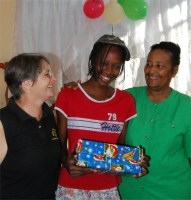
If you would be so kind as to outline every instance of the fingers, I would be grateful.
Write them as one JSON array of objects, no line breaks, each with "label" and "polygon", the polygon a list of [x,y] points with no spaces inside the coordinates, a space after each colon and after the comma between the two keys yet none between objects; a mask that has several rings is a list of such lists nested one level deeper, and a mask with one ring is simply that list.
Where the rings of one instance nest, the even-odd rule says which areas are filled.
[{"label": "fingers", "polygon": [[77,82],[72,81],[74,82],[65,83],[64,86],[64,88],[69,88],[74,89],[74,90],[78,88],[78,87],[77,83],[80,83],[79,79]]},{"label": "fingers", "polygon": [[98,173],[100,171],[97,169],[90,169],[90,172],[93,173]]},{"label": "fingers", "polygon": [[84,175],[91,172],[91,169],[90,168],[77,166],[74,164],[70,164],[68,168],[68,171],[72,178],[73,176],[73,178]]},{"label": "fingers", "polygon": [[149,157],[145,155],[143,155],[139,164],[140,164],[142,168],[141,173],[134,175],[133,176],[133,177],[138,178],[139,178],[146,175],[147,173],[148,175],[148,171],[147,168],[149,167],[149,163],[150,157]]},{"label": "fingers", "polygon": [[142,167],[142,169],[141,173],[133,175],[134,178],[139,178],[146,175],[148,172],[145,168]]},{"label": "fingers", "polygon": [[[150,157],[144,154],[146,153],[142,152],[142,154],[140,162],[138,164],[142,167],[141,172],[141,173],[133,175],[133,177],[138,178],[146,175],[147,173],[148,175],[148,171],[147,168],[149,167],[149,163]],[[140,148],[139,145],[138,148]]]},{"label": "fingers", "polygon": [[149,168],[149,157],[145,156],[143,156],[143,157],[140,164],[142,167],[146,169],[148,166]]},{"label": "fingers", "polygon": [[72,155],[68,155],[67,162],[67,171],[69,172],[70,176],[74,178],[84,175],[88,173],[94,173],[97,171],[86,167],[76,166],[75,163],[76,154],[70,154]]}]

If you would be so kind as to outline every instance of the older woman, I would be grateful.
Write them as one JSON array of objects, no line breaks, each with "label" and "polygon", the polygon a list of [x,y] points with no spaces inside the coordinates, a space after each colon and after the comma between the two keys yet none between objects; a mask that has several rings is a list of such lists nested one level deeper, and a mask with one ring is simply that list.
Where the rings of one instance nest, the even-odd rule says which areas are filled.
[{"label": "older woman", "polygon": [[58,173],[60,166],[60,142],[58,138],[56,125],[53,113],[45,102],[47,100],[54,95],[53,86],[55,79],[53,75],[48,61],[44,56],[37,54],[20,54],[10,60],[5,71],[5,80],[12,94],[12,96],[8,103],[8,105],[0,110],[0,172],[1,170],[0,178],[1,182],[0,189],[0,199],[53,199],[57,184]]},{"label": "older woman", "polygon": [[151,157],[149,170],[149,174],[138,179],[131,177],[122,177],[122,183],[119,187],[119,189],[122,199],[140,199],[191,199],[191,167],[190,163],[191,159],[191,99],[190,97],[175,90],[170,87],[171,79],[176,76],[180,62],[180,47],[172,42],[162,42],[152,46],[147,58],[147,61],[144,70],[147,86],[141,87],[136,87],[126,90],[134,96],[136,103],[137,113],[137,117],[131,120],[128,125],[126,137],[126,143],[130,145],[136,145],[140,144],[146,149],[146,153]]}]

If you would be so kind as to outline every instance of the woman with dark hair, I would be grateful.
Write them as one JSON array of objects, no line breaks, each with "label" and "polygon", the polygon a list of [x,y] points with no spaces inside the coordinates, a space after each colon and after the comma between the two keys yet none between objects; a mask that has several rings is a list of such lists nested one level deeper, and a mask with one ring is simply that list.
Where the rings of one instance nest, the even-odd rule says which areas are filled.
[{"label": "woman with dark hair", "polygon": [[[116,175],[112,175],[107,173],[95,173],[89,168],[75,166],[74,161],[74,155],[72,154],[75,149],[78,139],[86,139],[110,143],[120,143],[124,140],[126,127],[128,120],[136,116],[136,110],[134,100],[130,94],[124,91],[111,87],[110,83],[115,80],[124,69],[124,63],[130,59],[130,54],[124,42],[119,38],[113,35],[104,35],[96,41],[90,54],[89,61],[89,71],[90,79],[82,84],[78,84],[78,88],[76,90],[65,88],[59,93],[55,104],[55,108],[57,112],[57,116],[60,136],[63,147],[63,166],[61,170],[56,195],[56,200],[68,199],[89,200],[93,200],[97,199],[102,200],[118,200],[120,199],[117,188],[120,182],[120,177]],[[101,124],[106,124],[105,128]],[[66,144],[68,141],[68,150]]]},{"label": "woman with dark hair", "polygon": [[52,73],[48,60],[43,56],[39,54],[28,54],[24,53],[12,58],[5,69],[5,80],[13,96],[9,99],[8,105],[0,110],[0,193],[0,199],[54,199],[57,182],[58,174],[61,163],[61,150],[60,141],[57,135],[57,128],[53,113],[45,102],[47,100],[54,95],[53,86],[55,79]]},{"label": "woman with dark hair", "polygon": [[122,199],[137,199],[141,200],[146,199],[191,199],[191,116],[191,97],[190,97],[175,90],[170,87],[170,83],[172,79],[177,74],[180,62],[180,53],[181,51],[180,46],[172,42],[165,42],[165,41],[152,46],[147,58],[146,64],[144,70],[147,86],[130,88],[126,90],[131,93],[135,98],[137,111],[137,117],[129,121],[127,131],[125,142],[130,145],[142,145],[146,150],[147,154],[151,157],[149,171],[148,175],[137,179],[130,177],[122,177],[122,182],[119,187],[119,189]]}]

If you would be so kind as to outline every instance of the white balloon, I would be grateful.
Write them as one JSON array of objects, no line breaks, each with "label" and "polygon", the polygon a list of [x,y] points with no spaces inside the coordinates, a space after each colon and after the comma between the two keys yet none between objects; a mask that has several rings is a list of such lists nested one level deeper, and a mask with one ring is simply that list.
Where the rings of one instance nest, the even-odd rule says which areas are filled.
[{"label": "white balloon", "polygon": [[104,13],[103,14],[105,21],[106,21],[111,24],[113,24],[113,25],[118,23],[121,22],[125,15],[125,14],[122,7],[117,1],[118,0],[110,0],[108,4],[105,5]]}]

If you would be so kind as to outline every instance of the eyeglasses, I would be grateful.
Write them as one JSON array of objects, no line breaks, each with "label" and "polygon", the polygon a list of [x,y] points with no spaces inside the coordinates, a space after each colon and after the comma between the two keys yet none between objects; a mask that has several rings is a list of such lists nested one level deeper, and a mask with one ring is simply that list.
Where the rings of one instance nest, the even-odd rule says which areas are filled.
[{"label": "eyeglasses", "polygon": [[47,71],[43,71],[39,74],[41,75],[49,77],[47,78],[52,78],[54,75],[51,70],[45,70]]}]

